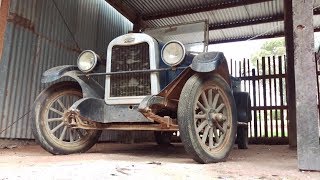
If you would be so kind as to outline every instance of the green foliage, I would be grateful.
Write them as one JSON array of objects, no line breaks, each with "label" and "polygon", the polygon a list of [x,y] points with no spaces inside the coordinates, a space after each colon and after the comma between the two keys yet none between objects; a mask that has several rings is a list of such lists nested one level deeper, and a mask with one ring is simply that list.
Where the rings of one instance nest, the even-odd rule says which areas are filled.
[{"label": "green foliage", "polygon": [[262,45],[260,50],[252,55],[251,60],[251,61],[255,66],[256,64],[256,60],[261,59],[261,57],[266,57],[271,56],[269,57],[276,56],[281,56],[285,55],[286,51],[285,45],[285,41],[284,38],[278,38],[276,39],[272,39],[267,41]]}]

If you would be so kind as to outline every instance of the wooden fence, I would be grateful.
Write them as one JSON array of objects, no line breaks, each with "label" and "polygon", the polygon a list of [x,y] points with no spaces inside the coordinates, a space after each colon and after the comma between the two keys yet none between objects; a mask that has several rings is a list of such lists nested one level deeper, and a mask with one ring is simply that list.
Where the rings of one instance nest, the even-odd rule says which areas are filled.
[{"label": "wooden fence", "polygon": [[288,144],[288,121],[287,114],[288,110],[287,103],[286,76],[286,65],[284,56],[280,56],[278,57],[266,57],[256,60],[243,59],[242,61],[231,60],[228,62],[230,74],[235,77],[239,77],[242,79],[241,84],[242,90],[249,92],[251,97],[252,111],[252,120],[249,124],[249,135],[251,143],[278,144]]}]

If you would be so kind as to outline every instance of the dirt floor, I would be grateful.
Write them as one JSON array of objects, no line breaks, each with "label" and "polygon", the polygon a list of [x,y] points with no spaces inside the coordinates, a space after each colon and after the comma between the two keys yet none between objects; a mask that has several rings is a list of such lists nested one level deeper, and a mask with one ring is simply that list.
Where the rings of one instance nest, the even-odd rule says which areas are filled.
[{"label": "dirt floor", "polygon": [[320,179],[320,172],[302,172],[297,170],[297,158],[295,150],[291,150],[286,146],[273,146],[251,145],[249,150],[239,150],[235,147],[231,154],[226,162],[214,164],[196,164],[185,151],[182,144],[175,144],[170,147],[161,147],[153,143],[139,144],[121,144],[101,143],[95,146],[88,153],[63,156],[54,156],[43,150],[40,146],[29,143],[16,146],[14,145],[3,146],[0,150],[0,180],[11,179],[111,179],[141,179],[145,178],[152,179],[193,179],[197,178],[214,179]]}]

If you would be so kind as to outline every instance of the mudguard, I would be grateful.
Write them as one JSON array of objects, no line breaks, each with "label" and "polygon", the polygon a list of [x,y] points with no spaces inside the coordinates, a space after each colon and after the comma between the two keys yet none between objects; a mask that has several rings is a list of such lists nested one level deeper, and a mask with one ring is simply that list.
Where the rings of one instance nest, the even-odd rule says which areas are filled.
[{"label": "mudguard", "polygon": [[206,53],[202,53],[194,57],[194,58],[191,65],[192,70],[193,70],[197,72],[210,72],[215,70],[219,68],[219,66],[225,62],[226,62],[226,59],[223,53],[221,52],[204,52]]},{"label": "mudguard", "polygon": [[85,98],[96,98],[103,99],[104,97],[104,89],[97,81],[90,77],[83,76],[79,76],[80,74],[84,74],[82,72],[78,70],[77,66],[71,65],[65,65],[63,66],[58,66],[50,69],[44,72],[42,76],[41,82],[44,83],[49,83],[60,79],[63,77],[67,77],[71,78],[77,82],[78,82],[82,89],[84,99]]}]

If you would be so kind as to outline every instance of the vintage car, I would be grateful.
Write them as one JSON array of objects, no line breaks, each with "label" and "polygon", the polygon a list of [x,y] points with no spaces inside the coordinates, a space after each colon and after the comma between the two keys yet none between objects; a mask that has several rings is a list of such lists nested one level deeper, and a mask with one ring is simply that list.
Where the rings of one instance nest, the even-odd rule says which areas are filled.
[{"label": "vintage car", "polygon": [[[45,89],[36,99],[34,109],[33,134],[39,144],[47,151],[56,155],[61,154],[82,153],[87,151],[99,140],[102,130],[133,130],[154,131],[157,144],[169,144],[173,132],[178,132],[186,151],[191,154],[194,160],[201,163],[221,162],[225,160],[233,146],[237,135],[239,148],[246,148],[248,140],[247,124],[251,119],[250,98],[248,93],[240,91],[240,80],[229,75],[227,62],[222,52],[207,52],[208,38],[208,26],[206,22],[193,23],[153,29],[148,29],[141,33],[131,33],[115,38],[108,46],[106,60],[101,60],[97,54],[90,50],[82,51],[77,60],[77,65],[67,65],[55,67],[43,73],[42,83],[48,83],[57,82]],[[190,50],[196,42],[202,49],[199,53]]]}]

